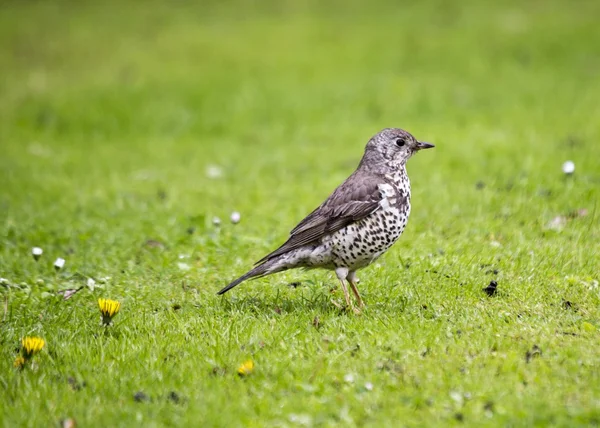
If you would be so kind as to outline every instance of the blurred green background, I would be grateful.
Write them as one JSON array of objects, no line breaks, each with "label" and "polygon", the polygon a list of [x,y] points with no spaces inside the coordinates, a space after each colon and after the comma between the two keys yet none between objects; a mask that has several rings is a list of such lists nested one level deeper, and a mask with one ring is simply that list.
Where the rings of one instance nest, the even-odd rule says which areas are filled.
[{"label": "blurred green background", "polygon": [[[309,1],[135,2],[3,1],[0,8],[0,276],[5,279],[0,340],[4,425],[46,425],[70,415],[86,425],[164,424],[263,425],[384,425],[401,420],[408,424],[599,424],[598,208],[600,177],[600,5],[598,1],[325,2]],[[293,272],[243,285],[222,300],[213,294],[287,237],[287,231],[316,206],[356,167],[367,139],[384,127],[400,127],[437,146],[409,161],[413,189],[413,210],[407,232],[378,265],[363,271],[361,287],[370,309],[360,318],[341,316],[328,304],[333,278],[324,272]],[[21,336],[42,335],[49,345],[37,371],[18,373],[11,366]],[[96,297],[116,298],[122,302],[122,323],[111,336],[98,335]],[[378,379],[371,396],[344,385],[344,372]],[[258,375],[243,384],[234,379],[236,365],[250,355],[257,360]],[[85,285],[90,277],[98,282],[97,290],[85,289],[66,302],[55,291]],[[403,368],[394,381],[381,375],[381,362],[396,360]],[[480,289],[496,278],[504,294],[489,302]],[[85,379],[90,387],[72,396],[65,378]],[[156,399],[144,408],[130,398],[140,387]],[[523,357],[536,343],[545,351],[538,367]],[[188,400],[176,409],[164,396],[173,387]],[[56,256],[66,258],[66,270],[54,274],[51,265]],[[171,365],[159,362],[165,346],[178,356]],[[575,161],[575,175],[566,178],[560,167],[567,160]],[[358,360],[346,360],[357,339],[364,349]],[[232,210],[241,212],[242,222],[234,227],[227,221]],[[33,245],[45,249],[38,264],[30,256]],[[499,379],[489,380],[490,365],[499,364]],[[319,347],[324,339],[339,343],[328,351]],[[309,282],[296,290],[284,285],[295,280]],[[318,331],[310,326],[317,316],[326,327]],[[220,229],[211,224],[215,215],[223,221]],[[226,375],[206,378],[216,368]],[[456,327],[467,336],[459,342]]]}]

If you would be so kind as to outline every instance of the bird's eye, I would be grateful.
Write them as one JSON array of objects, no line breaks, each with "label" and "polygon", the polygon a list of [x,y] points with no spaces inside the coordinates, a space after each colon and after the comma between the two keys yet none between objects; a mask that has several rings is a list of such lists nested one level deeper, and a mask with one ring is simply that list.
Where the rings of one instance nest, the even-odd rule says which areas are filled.
[{"label": "bird's eye", "polygon": [[399,138],[398,140],[397,138],[395,142],[398,147],[403,147],[405,145],[405,141],[404,140]]}]

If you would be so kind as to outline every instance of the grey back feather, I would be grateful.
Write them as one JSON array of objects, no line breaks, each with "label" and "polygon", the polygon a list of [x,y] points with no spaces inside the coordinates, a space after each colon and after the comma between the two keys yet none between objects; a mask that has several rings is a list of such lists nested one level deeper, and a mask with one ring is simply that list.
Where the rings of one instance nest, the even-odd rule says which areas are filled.
[{"label": "grey back feather", "polygon": [[255,264],[258,265],[293,250],[312,243],[318,243],[322,238],[339,230],[348,225],[360,220],[379,209],[382,197],[378,185],[382,180],[375,175],[367,173],[359,168],[327,198],[328,199],[304,219],[290,232],[290,237],[281,247],[264,257]]}]

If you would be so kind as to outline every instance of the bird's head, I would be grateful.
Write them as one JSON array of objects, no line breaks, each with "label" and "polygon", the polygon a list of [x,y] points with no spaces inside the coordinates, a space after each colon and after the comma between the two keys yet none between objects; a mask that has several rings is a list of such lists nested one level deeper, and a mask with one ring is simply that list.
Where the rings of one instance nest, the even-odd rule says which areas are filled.
[{"label": "bird's head", "polygon": [[407,131],[396,128],[386,128],[371,138],[367,144],[361,165],[377,169],[395,167],[399,167],[405,164],[408,159],[419,150],[434,148],[433,144],[419,141]]}]

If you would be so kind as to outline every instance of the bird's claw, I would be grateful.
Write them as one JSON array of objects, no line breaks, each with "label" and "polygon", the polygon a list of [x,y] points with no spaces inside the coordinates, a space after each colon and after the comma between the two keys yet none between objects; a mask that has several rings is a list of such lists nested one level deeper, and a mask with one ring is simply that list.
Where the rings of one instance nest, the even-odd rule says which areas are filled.
[{"label": "bird's claw", "polygon": [[333,305],[340,310],[344,310],[345,308],[333,299],[330,300]]},{"label": "bird's claw", "polygon": [[362,314],[362,313],[361,309],[356,307],[352,305],[343,305],[339,303],[333,299],[331,299],[331,303],[339,310],[343,312],[349,312],[351,309],[354,314],[358,315]]}]

